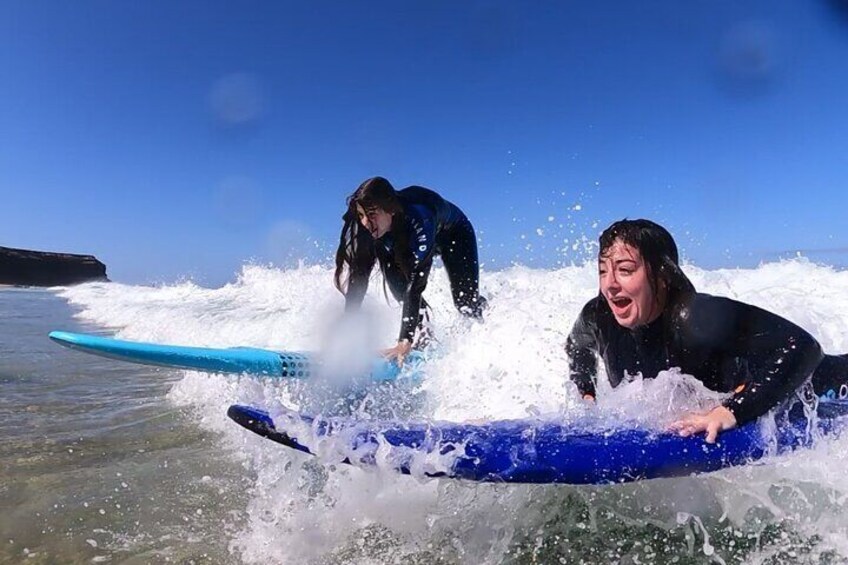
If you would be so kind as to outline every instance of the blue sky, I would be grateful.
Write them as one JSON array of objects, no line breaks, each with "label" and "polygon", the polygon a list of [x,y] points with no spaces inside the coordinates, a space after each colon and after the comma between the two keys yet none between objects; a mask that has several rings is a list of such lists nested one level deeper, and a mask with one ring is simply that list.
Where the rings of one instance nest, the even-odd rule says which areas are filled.
[{"label": "blue sky", "polygon": [[230,281],[246,260],[287,266],[296,258],[320,260],[332,254],[346,197],[364,178],[383,174],[398,187],[421,183],[463,207],[478,229],[484,268],[495,269],[517,262],[545,268],[584,259],[576,238],[595,239],[602,228],[621,217],[647,217],[665,224],[677,238],[685,257],[703,267],[750,266],[803,250],[811,259],[841,266],[848,264],[846,219],[848,171],[848,9],[842,1],[642,1],[636,2],[210,2],[2,2],[0,11],[0,245],[95,254],[107,264],[112,279],[132,283],[167,282],[189,276],[206,285]]}]

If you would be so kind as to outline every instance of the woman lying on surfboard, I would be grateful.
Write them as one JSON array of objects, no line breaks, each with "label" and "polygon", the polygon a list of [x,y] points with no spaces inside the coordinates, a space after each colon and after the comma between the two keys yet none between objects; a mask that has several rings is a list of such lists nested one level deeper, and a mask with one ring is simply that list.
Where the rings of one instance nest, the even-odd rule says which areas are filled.
[{"label": "woman lying on surfboard", "polygon": [[571,379],[584,399],[594,401],[598,354],[602,357],[611,386],[616,387],[630,375],[642,374],[643,378],[654,378],[661,371],[676,367],[700,380],[709,389],[734,394],[706,414],[689,414],[671,425],[671,429],[684,436],[705,432],[707,443],[714,443],[718,433],[756,419],[792,396],[795,391],[809,382],[817,396],[838,390],[848,381],[848,356],[823,355],[819,344],[809,333],[786,319],[754,306],[726,298],[699,293],[679,267],[676,243],[666,229],[648,220],[622,220],[611,225],[600,236],[599,265],[599,294],[584,306],[567,340]]},{"label": "woman lying on surfboard", "polygon": [[416,341],[421,338],[422,312],[428,306],[422,297],[435,255],[441,255],[450,283],[454,304],[461,313],[480,320],[487,300],[479,295],[479,269],[476,237],[472,224],[460,209],[432,190],[415,186],[396,191],[386,178],[374,177],[363,182],[347,200],[348,209],[342,218],[344,222],[336,255],[335,286],[345,295],[346,311],[358,309],[362,303],[375,262],[379,263],[385,282],[395,298],[403,304],[401,326],[397,345],[385,351],[384,356],[395,358],[401,363]]}]

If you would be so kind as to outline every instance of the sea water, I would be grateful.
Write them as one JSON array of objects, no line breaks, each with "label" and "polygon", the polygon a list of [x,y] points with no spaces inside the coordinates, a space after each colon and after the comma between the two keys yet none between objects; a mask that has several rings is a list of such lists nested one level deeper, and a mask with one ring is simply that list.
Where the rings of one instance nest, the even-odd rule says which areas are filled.
[{"label": "sea water", "polygon": [[[482,274],[481,289],[491,304],[481,325],[454,312],[445,271],[435,268],[426,292],[437,342],[422,382],[355,386],[341,381],[283,381],[137,366],[70,351],[47,340],[49,330],[64,329],[159,343],[223,347],[239,345],[302,351],[326,350],[349,341],[374,348],[393,344],[399,324],[400,308],[384,299],[379,278],[375,277],[357,328],[342,320],[343,298],[333,289],[331,267],[316,265],[284,270],[247,265],[232,284],[206,289],[189,282],[156,287],[98,283],[48,290],[0,290],[0,439],[0,561],[12,563],[607,563],[842,563],[848,561],[848,438],[832,438],[804,451],[706,475],[605,486],[521,485],[482,484],[403,476],[382,469],[362,470],[297,453],[244,430],[225,417],[229,404],[237,403],[370,418],[463,421],[574,414],[586,410],[569,381],[563,343],[582,305],[597,292],[596,266],[588,264],[551,270],[520,267]],[[847,352],[848,272],[798,259],[742,270],[684,269],[700,291],[727,296],[773,310],[810,330],[828,353]],[[596,417],[663,424],[679,411],[718,399],[687,377],[670,372],[653,381],[638,380],[614,391],[601,387]]]}]

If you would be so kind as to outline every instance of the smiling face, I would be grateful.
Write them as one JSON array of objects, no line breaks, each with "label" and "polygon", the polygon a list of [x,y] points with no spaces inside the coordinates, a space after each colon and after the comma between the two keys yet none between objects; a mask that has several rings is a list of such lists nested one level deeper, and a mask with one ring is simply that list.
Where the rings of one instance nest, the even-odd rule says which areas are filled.
[{"label": "smiling face", "polygon": [[645,325],[655,320],[661,314],[664,300],[661,286],[657,285],[660,292],[660,297],[655,293],[650,281],[651,274],[640,253],[637,249],[617,239],[599,258],[599,284],[600,292],[606,300],[616,320],[620,325],[630,329]]},{"label": "smiling face", "polygon": [[371,234],[374,239],[378,239],[384,236],[391,228],[393,218],[392,214],[380,208],[376,207],[366,210],[361,204],[357,203],[356,208],[359,221],[364,228]]}]

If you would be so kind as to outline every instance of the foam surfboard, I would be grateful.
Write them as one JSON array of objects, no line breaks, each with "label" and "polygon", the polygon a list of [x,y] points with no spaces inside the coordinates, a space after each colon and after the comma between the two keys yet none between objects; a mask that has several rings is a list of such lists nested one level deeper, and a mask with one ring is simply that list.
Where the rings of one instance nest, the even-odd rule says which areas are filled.
[{"label": "foam surfboard", "polygon": [[531,419],[495,421],[486,424],[377,422],[343,418],[314,418],[283,409],[274,412],[274,416],[259,408],[237,405],[229,407],[228,416],[242,426],[271,440],[305,453],[317,454],[328,463],[342,462],[362,467],[389,468],[398,473],[486,482],[527,483],[604,484],[704,473],[757,461],[770,454],[779,454],[810,445],[824,435],[836,433],[848,426],[848,400],[819,400],[817,417],[811,423],[799,408],[782,416],[777,432],[769,438],[756,421],[722,433],[715,445],[706,444],[702,435],[685,438],[672,433],[638,428],[599,429],[597,422],[587,427]]},{"label": "foam surfboard", "polygon": [[[249,347],[213,348],[158,344],[121,340],[85,334],[57,331],[49,333],[49,338],[55,342],[78,351],[109,358],[133,363],[220,373],[247,374],[286,378],[310,378],[320,366],[320,359],[314,354],[302,352],[274,351]],[[413,378],[420,377],[419,370],[424,358],[417,352],[412,352],[407,358],[402,369],[393,361],[377,358],[371,363],[368,376],[375,381],[388,381],[397,379],[402,373]]]}]

